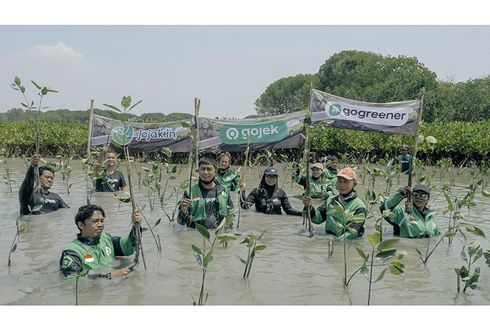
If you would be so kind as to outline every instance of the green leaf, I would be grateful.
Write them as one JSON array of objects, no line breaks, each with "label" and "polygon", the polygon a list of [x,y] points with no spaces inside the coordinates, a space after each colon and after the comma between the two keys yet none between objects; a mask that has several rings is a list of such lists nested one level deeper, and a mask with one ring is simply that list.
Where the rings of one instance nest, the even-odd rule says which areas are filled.
[{"label": "green leaf", "polygon": [[11,253],[12,253],[16,251],[17,247],[17,243],[16,243],[12,246]]},{"label": "green leaf", "polygon": [[475,226],[468,227],[470,226],[466,225],[466,230],[476,235],[485,237],[484,231],[479,228]]},{"label": "green leaf", "polygon": [[156,227],[156,226],[160,224],[161,220],[161,218],[159,218],[155,224],[154,226]]},{"label": "green leaf", "polygon": [[241,258],[239,258],[242,263],[246,265],[247,265],[247,261]]},{"label": "green leaf", "polygon": [[110,108],[111,109],[121,113],[121,110],[118,108],[112,105],[106,104],[102,104],[105,106]]},{"label": "green leaf", "polygon": [[32,80],[31,79],[32,85],[33,83],[35,87],[39,90],[43,89],[42,88],[42,87]]},{"label": "green leaf", "polygon": [[398,262],[394,261],[388,265],[388,268],[393,275],[401,275],[404,271],[404,265]]},{"label": "green leaf", "polygon": [[210,234],[207,228],[204,226],[200,224],[196,223],[196,228],[199,233],[206,239],[209,241],[210,239]]},{"label": "green leaf", "polygon": [[386,251],[384,250],[389,249],[393,248],[394,245],[399,242],[399,239],[389,239],[382,242],[378,245],[378,251]]},{"label": "green leaf", "polygon": [[374,282],[375,283],[383,279],[387,269],[385,268],[378,276]]},{"label": "green leaf", "polygon": [[48,92],[48,91],[47,87],[44,87],[41,89],[41,93],[43,96],[47,94]]},{"label": "green leaf", "polygon": [[132,110],[132,109],[142,102],[142,100],[139,101],[133,105],[128,109],[128,111]]},{"label": "green leaf", "polygon": [[366,254],[363,250],[358,247],[355,247],[356,250],[358,254],[362,257],[364,261],[367,261],[369,256],[367,255]]},{"label": "green leaf", "polygon": [[203,254],[200,248],[194,245],[192,245],[192,247],[193,251],[201,255],[203,255]]},{"label": "green leaf", "polygon": [[210,252],[206,254],[203,261],[203,267],[206,268],[207,268],[208,264],[213,260],[212,252]]},{"label": "green leaf", "polygon": [[127,109],[131,104],[132,99],[131,96],[123,96],[121,102],[121,106],[125,109]]},{"label": "green leaf", "polygon": [[382,251],[379,252],[374,256],[378,259],[385,260],[390,258],[394,256],[396,253],[397,249],[389,249]]},{"label": "green leaf", "polygon": [[266,249],[266,245],[260,244],[261,245],[257,245],[255,248],[256,251],[260,251]]},{"label": "green leaf", "polygon": [[367,267],[365,263],[364,263],[362,267],[361,266],[360,274],[366,276],[366,278],[369,272],[369,269]]},{"label": "green leaf", "polygon": [[373,233],[368,235],[368,240],[373,247],[375,247],[380,241],[380,233],[378,231],[374,231]]},{"label": "green leaf", "polygon": [[17,76],[15,76],[14,80],[14,84],[18,86],[22,85],[21,84],[21,81],[19,77]]}]

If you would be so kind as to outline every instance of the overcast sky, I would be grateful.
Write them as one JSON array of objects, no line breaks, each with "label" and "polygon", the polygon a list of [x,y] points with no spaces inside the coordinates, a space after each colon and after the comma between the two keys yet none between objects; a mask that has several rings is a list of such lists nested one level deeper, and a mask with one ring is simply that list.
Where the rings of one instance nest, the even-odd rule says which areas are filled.
[{"label": "overcast sky", "polygon": [[194,97],[201,98],[201,115],[210,117],[221,116],[243,117],[255,113],[254,102],[269,85],[279,78],[301,74],[318,72],[320,66],[333,54],[345,50],[359,50],[394,56],[404,55],[416,58],[443,80],[463,81],[490,75],[490,26],[253,26],[61,26],[0,26],[0,113],[19,105],[22,97],[9,86],[17,74],[27,86],[29,96],[35,98],[30,79],[58,90],[60,94],[49,94],[44,103],[52,108],[87,109],[92,98],[98,108],[104,103],[119,104],[122,95],[132,95],[133,99],[143,101],[134,113],[159,112],[166,114],[173,112],[193,113]]}]

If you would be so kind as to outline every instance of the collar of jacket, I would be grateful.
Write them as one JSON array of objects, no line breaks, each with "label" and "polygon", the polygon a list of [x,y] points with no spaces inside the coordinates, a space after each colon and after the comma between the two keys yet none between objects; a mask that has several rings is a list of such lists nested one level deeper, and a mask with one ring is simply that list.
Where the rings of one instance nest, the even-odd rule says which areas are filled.
[{"label": "collar of jacket", "polygon": [[357,194],[355,190],[353,190],[345,196],[341,194],[338,195],[339,200],[343,202],[347,202],[352,200],[356,198],[357,198]]},{"label": "collar of jacket", "polygon": [[100,240],[100,236],[98,237],[82,237],[80,233],[78,234],[77,235],[77,240],[78,240],[84,244],[89,245],[94,245],[98,244]]}]

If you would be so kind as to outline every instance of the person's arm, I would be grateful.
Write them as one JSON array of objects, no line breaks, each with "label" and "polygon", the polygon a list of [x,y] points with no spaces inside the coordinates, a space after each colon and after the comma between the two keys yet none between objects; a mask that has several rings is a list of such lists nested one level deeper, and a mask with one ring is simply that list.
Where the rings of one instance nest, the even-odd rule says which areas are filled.
[{"label": "person's arm", "polygon": [[258,189],[256,188],[254,188],[250,194],[246,197],[245,196],[245,190],[242,190],[241,195],[242,198],[241,203],[241,207],[244,209],[248,209],[254,204],[257,199],[258,193]]},{"label": "person's arm", "polygon": [[19,192],[20,213],[23,215],[30,214],[30,211],[28,207],[31,203],[30,202],[34,189],[35,177],[35,169],[38,169],[38,165],[40,160],[40,156],[38,154],[34,154],[31,158],[31,163],[27,171],[24,179],[20,187]]},{"label": "person's arm", "polygon": [[59,207],[57,208],[70,208],[70,207],[58,194],[59,200]]},{"label": "person's arm", "polygon": [[230,187],[230,192],[234,191],[239,192],[240,192],[240,185],[239,187],[240,180],[240,176],[238,175],[234,175],[236,176],[232,179]]},{"label": "person's arm", "polygon": [[[322,205],[316,209],[315,208],[311,203],[311,198],[305,196],[303,199],[303,203],[304,205],[303,210],[306,214],[310,213],[311,222],[315,224],[321,224],[327,220],[327,209],[325,205]],[[310,210],[309,212],[306,212],[306,207],[309,206]]]},{"label": "person's arm", "polygon": [[179,204],[179,211],[177,217],[177,222],[182,225],[186,225],[188,223],[189,217],[189,209],[191,201],[190,200],[186,190],[180,203]]},{"label": "person's arm", "polygon": [[60,269],[67,280],[68,279],[86,278],[91,279],[110,279],[120,277],[125,277],[129,274],[130,270],[127,268],[116,270],[105,274],[95,273],[89,273],[89,271],[83,269],[83,264],[79,256],[73,251],[68,250],[64,250],[60,259]]},{"label": "person's arm", "polygon": [[407,195],[410,190],[411,192],[411,188],[407,186],[407,187],[402,188],[397,192],[389,198],[383,202],[380,206],[380,210],[382,214],[384,210],[393,210]]},{"label": "person's arm", "polygon": [[102,170],[103,163],[104,163],[106,159],[106,155],[109,149],[108,145],[104,145],[104,146],[102,150],[99,155],[98,159],[98,163],[94,165],[94,172],[98,172]]},{"label": "person's arm", "polygon": [[282,207],[286,214],[290,215],[301,216],[302,216],[302,212],[293,208],[290,203],[288,198],[286,194],[283,190],[281,190],[282,192],[281,197],[281,201]]},{"label": "person's arm", "polygon": [[119,183],[120,188],[123,193],[129,193],[129,188],[127,184],[124,176],[122,172],[121,171],[120,185]]}]

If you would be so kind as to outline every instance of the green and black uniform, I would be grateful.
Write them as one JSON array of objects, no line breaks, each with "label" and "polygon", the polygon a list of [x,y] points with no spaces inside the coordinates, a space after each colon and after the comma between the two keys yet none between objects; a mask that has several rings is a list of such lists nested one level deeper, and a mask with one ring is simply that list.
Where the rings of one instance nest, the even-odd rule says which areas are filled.
[{"label": "green and black uniform", "polygon": [[[310,197],[315,198],[326,198],[333,195],[333,190],[332,186],[331,181],[327,179],[327,178],[323,175],[318,178],[315,178],[312,176],[309,177],[310,192]],[[306,188],[306,176],[302,176],[298,174],[295,177],[295,181],[304,188]]]},{"label": "green and black uniform", "polygon": [[412,157],[410,154],[404,155],[403,154],[398,156],[395,159],[397,163],[401,164],[401,172],[407,174],[409,173],[410,163],[412,161]]},{"label": "green and black uniform", "polygon": [[114,170],[112,174],[104,169],[102,178],[96,180],[96,185],[95,190],[98,192],[115,192],[123,189],[127,184],[125,180],[124,176],[120,170]]},{"label": "green and black uniform", "polygon": [[233,192],[234,191],[238,192],[240,191],[239,184],[240,177],[229,167],[225,170],[218,169],[215,180],[215,182],[221,185],[226,188],[229,192]]},{"label": "green and black uniform", "polygon": [[440,234],[439,229],[435,221],[435,213],[426,207],[425,207],[421,213],[414,205],[411,214],[406,213],[404,205],[398,205],[406,196],[400,191],[381,204],[380,208],[381,212],[388,210],[392,211],[390,215],[384,219],[394,227],[394,235],[409,238],[418,238],[434,236]]},{"label": "green and black uniform", "polygon": [[331,168],[333,167],[327,166],[323,171],[324,176],[331,182],[331,187],[334,189],[336,189],[337,177],[337,173],[338,175],[339,171],[338,169]]},{"label": "green and black uniform", "polygon": [[[345,211],[349,211],[354,213],[354,215],[364,215],[365,218],[367,213],[364,202],[358,198],[356,192],[352,191],[348,195],[344,196],[340,194],[336,196],[328,198],[323,205],[316,209],[312,206],[310,206],[310,216],[313,223],[318,224],[325,222],[325,231],[338,237],[344,234],[345,215],[339,212],[336,208],[335,201],[341,204]],[[360,223],[354,222],[348,225],[346,239],[349,240],[356,239],[364,234],[364,222]]]},{"label": "green and black uniform", "polygon": [[70,208],[70,206],[65,203],[61,197],[57,194],[48,190],[44,191],[41,187],[34,189],[35,174],[32,165],[28,169],[25,178],[22,183],[19,192],[20,214],[25,215],[31,214],[29,207],[32,209],[39,205],[43,205],[40,210],[32,212],[32,214],[43,214],[58,210],[60,208]]},{"label": "green and black uniform", "polygon": [[90,278],[111,278],[110,273],[106,274],[89,274],[90,271],[106,266],[111,266],[115,260],[116,256],[128,256],[134,253],[135,249],[136,240],[132,230],[129,236],[122,237],[112,236],[106,233],[102,233],[100,237],[92,238],[83,238],[79,233],[76,239],[69,243],[63,250],[60,260],[60,268],[66,278],[75,278],[78,274],[86,275]]},{"label": "green and black uniform", "polygon": [[290,203],[287,195],[284,190],[278,187],[277,183],[273,186],[268,186],[265,181],[265,175],[263,175],[258,188],[254,188],[248,196],[245,196],[245,191],[242,191],[240,199],[242,208],[247,209],[254,205],[255,205],[256,211],[266,214],[276,214],[281,215],[282,213],[281,207],[287,215],[301,216],[302,215],[301,211],[294,209]]},{"label": "green and black uniform", "polygon": [[221,185],[216,184],[214,188],[210,189],[206,189],[199,184],[191,186],[191,196],[189,197],[187,189],[184,194],[184,198],[191,198],[191,203],[187,213],[185,216],[182,212],[179,205],[178,223],[182,225],[187,225],[188,227],[195,228],[195,223],[199,223],[209,229],[217,227],[221,223],[222,219],[229,215],[234,207],[228,191]]}]

